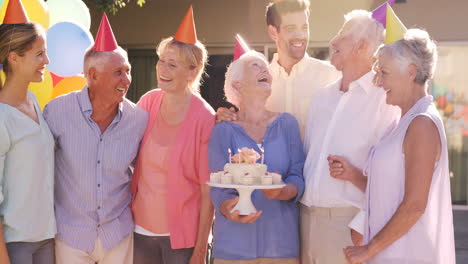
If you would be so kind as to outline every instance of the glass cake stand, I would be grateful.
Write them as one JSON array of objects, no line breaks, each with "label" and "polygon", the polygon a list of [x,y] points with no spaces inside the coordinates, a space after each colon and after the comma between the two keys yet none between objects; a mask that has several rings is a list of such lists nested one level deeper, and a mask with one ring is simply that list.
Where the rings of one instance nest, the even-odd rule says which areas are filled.
[{"label": "glass cake stand", "polygon": [[257,211],[255,207],[252,202],[251,197],[252,192],[256,189],[273,189],[282,188],[287,185],[283,183],[279,184],[265,185],[245,185],[231,184],[215,183],[208,181],[207,183],[209,186],[221,188],[233,188],[238,190],[239,196],[239,200],[231,212],[238,210],[240,215],[248,215],[252,213],[256,213]]}]

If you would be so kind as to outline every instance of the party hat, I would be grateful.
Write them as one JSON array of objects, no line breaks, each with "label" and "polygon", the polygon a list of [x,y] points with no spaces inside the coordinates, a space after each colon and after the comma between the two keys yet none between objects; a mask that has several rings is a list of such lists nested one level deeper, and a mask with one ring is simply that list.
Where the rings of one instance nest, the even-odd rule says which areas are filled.
[{"label": "party hat", "polygon": [[385,44],[387,44],[395,42],[401,39],[403,39],[405,32],[406,34],[407,29],[401,21],[396,15],[393,9],[387,4],[386,25],[387,23],[386,30]]},{"label": "party hat", "polygon": [[193,9],[191,5],[187,12],[174,37],[174,39],[180,42],[188,44],[195,44],[197,40],[197,36],[193,16]]},{"label": "party hat", "polygon": [[20,0],[9,0],[5,15],[3,22],[3,24],[20,24],[24,23],[29,22],[29,20],[24,8]]},{"label": "party hat", "polygon": [[387,4],[390,4],[388,5],[393,6],[395,2],[395,0],[389,0],[378,7],[372,11],[372,17],[383,25],[384,29],[386,26],[386,20],[387,8]]},{"label": "party hat", "polygon": [[233,61],[237,60],[237,59],[245,53],[250,50],[250,49],[247,44],[242,37],[238,34],[236,34],[236,39],[234,51],[234,56]]},{"label": "party hat", "polygon": [[105,13],[103,13],[103,14],[96,38],[95,43],[93,49],[97,51],[112,51],[116,49],[117,49],[118,45],[107,17]]}]

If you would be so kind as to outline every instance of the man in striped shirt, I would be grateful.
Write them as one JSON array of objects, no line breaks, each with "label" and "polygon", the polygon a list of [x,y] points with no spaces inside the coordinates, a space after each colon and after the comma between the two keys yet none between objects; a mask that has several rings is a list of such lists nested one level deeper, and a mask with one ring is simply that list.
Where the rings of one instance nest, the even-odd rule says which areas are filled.
[{"label": "man in striped shirt", "polygon": [[139,145],[147,124],[147,113],[125,98],[131,81],[130,68],[126,52],[122,48],[118,47],[111,51],[98,51],[90,48],[85,55],[84,70],[88,85],[80,91],[70,93],[52,100],[44,110],[44,116],[56,141],[55,166],[55,205],[57,221],[56,258],[58,264],[67,263],[131,264],[133,260],[133,235],[134,225],[130,208],[131,196],[130,185],[132,173],[132,166],[138,152]]}]

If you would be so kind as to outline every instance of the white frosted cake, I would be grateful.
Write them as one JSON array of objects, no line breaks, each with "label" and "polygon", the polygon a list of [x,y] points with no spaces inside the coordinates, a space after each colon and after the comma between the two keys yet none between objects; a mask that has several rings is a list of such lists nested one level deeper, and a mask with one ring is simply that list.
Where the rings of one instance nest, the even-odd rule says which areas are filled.
[{"label": "white frosted cake", "polygon": [[228,163],[224,166],[224,170],[211,173],[209,182],[226,184],[249,185],[262,185],[281,184],[282,182],[281,176],[277,173],[271,173],[267,172],[267,166],[264,164],[255,163],[260,156],[255,150],[244,148],[239,151],[240,152],[231,158],[234,163]]}]

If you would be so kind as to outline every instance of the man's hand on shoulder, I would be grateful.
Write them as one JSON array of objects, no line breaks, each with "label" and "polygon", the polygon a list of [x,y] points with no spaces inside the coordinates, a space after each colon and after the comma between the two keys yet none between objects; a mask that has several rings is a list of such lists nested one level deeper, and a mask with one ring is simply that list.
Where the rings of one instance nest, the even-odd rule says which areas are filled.
[{"label": "man's hand on shoulder", "polygon": [[223,107],[219,107],[217,110],[216,115],[216,123],[227,122],[237,121],[237,115],[236,111],[234,107],[232,107],[228,109]]}]

